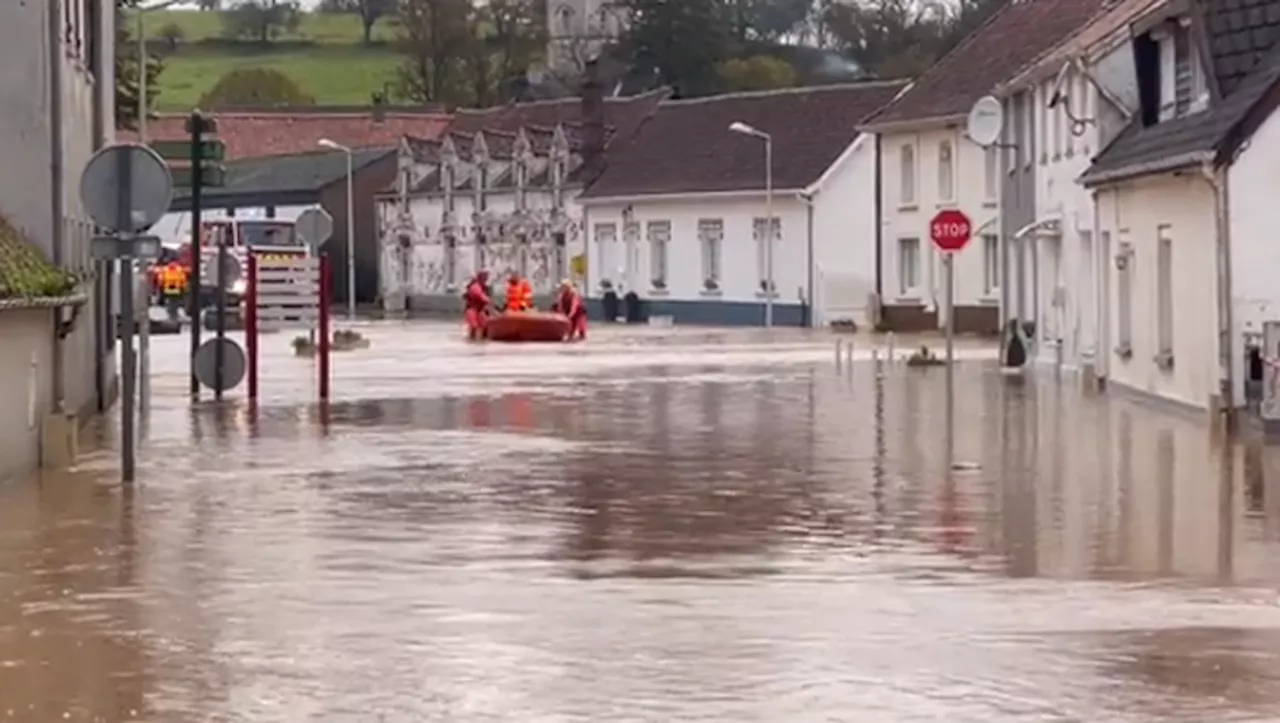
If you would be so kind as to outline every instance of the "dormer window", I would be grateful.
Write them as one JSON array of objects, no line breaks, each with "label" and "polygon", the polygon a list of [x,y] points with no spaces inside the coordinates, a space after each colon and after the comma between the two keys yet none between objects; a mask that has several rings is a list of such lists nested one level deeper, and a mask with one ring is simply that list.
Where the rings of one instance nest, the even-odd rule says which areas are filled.
[{"label": "dormer window", "polygon": [[1189,19],[1170,19],[1152,31],[1152,38],[1159,46],[1159,119],[1163,121],[1185,116],[1204,109],[1207,103],[1207,91],[1203,68],[1194,44]]}]

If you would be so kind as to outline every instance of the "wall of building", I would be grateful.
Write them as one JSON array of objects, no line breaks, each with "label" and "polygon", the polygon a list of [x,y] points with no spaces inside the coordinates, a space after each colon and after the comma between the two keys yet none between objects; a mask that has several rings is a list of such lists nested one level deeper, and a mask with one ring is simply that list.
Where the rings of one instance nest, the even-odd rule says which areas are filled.
[{"label": "wall of building", "polygon": [[868,302],[876,290],[875,207],[876,137],[865,134],[860,136],[831,170],[819,187],[813,201],[815,301],[814,327],[819,327],[834,322],[852,321],[861,326],[869,325]]},{"label": "wall of building", "polygon": [[[603,295],[602,280],[607,279],[621,295],[634,289],[647,303],[650,315],[670,315],[678,323],[729,325],[763,325],[766,305],[762,282],[767,276],[762,249],[754,237],[753,219],[766,217],[763,194],[724,197],[705,196],[670,200],[635,200],[625,203],[591,204],[588,209],[588,294],[597,299]],[[773,201],[773,215],[779,219],[779,238],[773,251],[774,324],[796,326],[803,324],[802,293],[807,286],[807,207],[794,194],[776,194]],[[656,289],[652,283],[656,271],[653,248],[646,235],[652,221],[670,223],[666,289]],[[713,273],[707,262],[700,236],[700,224],[718,221],[721,225],[718,289],[708,289],[705,282]],[[629,254],[623,227],[629,221],[640,224],[639,242]],[[602,233],[604,225],[613,225],[612,241]]]},{"label": "wall of building", "polygon": [[48,370],[51,363],[53,339],[53,312],[48,309],[34,310],[0,310],[0,338],[5,340],[0,346],[0,405],[0,455],[0,483],[24,474],[37,467],[40,461],[40,435],[42,419],[51,402],[52,386]]},{"label": "wall of building", "polygon": [[[379,245],[378,212],[373,201],[374,195],[390,186],[395,179],[397,166],[397,155],[389,154],[380,160],[361,167],[353,176],[353,201],[355,220],[356,299],[358,303],[371,303],[379,299],[380,250]],[[334,234],[324,246],[336,269],[345,269],[347,254],[347,184],[345,177],[321,189],[319,204],[333,216]],[[335,274],[334,283],[335,300],[348,300],[348,275],[344,272]]]},{"label": "wall of building", "polygon": [[[1141,393],[1199,409],[1207,409],[1218,388],[1214,198],[1210,185],[1197,172],[1149,177],[1100,189],[1097,194],[1099,232],[1102,247],[1111,249],[1105,282],[1109,336],[1109,384],[1118,384]],[[1172,242],[1170,312],[1172,316],[1172,369],[1163,369],[1157,360],[1160,350],[1159,238],[1162,230]],[[1127,273],[1131,287],[1128,318],[1126,322],[1122,275]],[[1119,270],[1116,258],[1129,248],[1125,271]]]},{"label": "wall of building", "polygon": [[[0,187],[0,209],[53,259],[59,256],[67,267],[87,278],[94,278],[95,265],[88,254],[92,227],[79,202],[79,175],[100,142],[114,125],[111,95],[101,90],[113,81],[110,58],[114,58],[114,4],[108,0],[94,0],[93,9],[79,3],[70,4],[63,33],[51,38],[48,19],[51,3],[23,2],[0,3],[0,44],[7,52],[6,72],[0,82],[0,156],[12,171]],[[62,389],[66,411],[88,415],[100,405],[100,375],[106,350],[95,327],[100,296],[92,294],[74,329],[62,344]],[[51,134],[49,43],[62,41],[61,78],[63,174],[61,186],[63,217],[55,222],[52,206]],[[63,241],[55,254],[54,223],[60,226]],[[104,68],[103,78],[94,79],[91,72],[98,67]],[[45,366],[46,373],[53,373],[54,364]]]},{"label": "wall of building", "polygon": [[[1233,350],[1237,370],[1243,368],[1243,334],[1261,334],[1265,321],[1280,321],[1280,286],[1276,282],[1276,269],[1280,269],[1280,248],[1275,239],[1275,189],[1280,179],[1276,159],[1280,157],[1280,115],[1273,113],[1254,134],[1245,149],[1229,169],[1227,179],[1229,194],[1229,229],[1231,249],[1232,291],[1234,306],[1233,322],[1237,340]],[[1242,400],[1243,374],[1236,373],[1236,400]],[[1278,350],[1270,350],[1268,356],[1280,356]]]},{"label": "wall of building", "polygon": [[[999,245],[984,243],[983,235],[999,235],[1002,221],[999,216],[1000,177],[997,164],[987,162],[989,152],[966,138],[961,127],[955,126],[910,132],[886,133],[882,138],[882,160],[883,191],[882,230],[885,317],[892,327],[937,327],[944,322],[939,312],[945,300],[945,280],[941,256],[932,246],[928,224],[941,209],[958,208],[971,219],[974,236],[969,246],[955,257],[957,329],[995,331],[997,324],[999,298],[994,279],[984,272],[988,265],[995,268]],[[943,143],[949,144],[952,156],[950,190],[948,195],[941,158]],[[903,243],[919,248],[915,273],[911,273]],[[914,159],[909,170],[903,159],[908,147]],[[908,192],[907,174],[914,174],[913,194]]]}]

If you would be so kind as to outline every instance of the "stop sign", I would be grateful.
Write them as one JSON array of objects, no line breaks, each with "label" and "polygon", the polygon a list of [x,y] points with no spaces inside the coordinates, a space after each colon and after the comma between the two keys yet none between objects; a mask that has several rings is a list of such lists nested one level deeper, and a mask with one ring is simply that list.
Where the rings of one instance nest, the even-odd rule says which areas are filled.
[{"label": "stop sign", "polygon": [[947,209],[939,212],[934,216],[930,224],[931,241],[940,252],[957,252],[963,250],[969,242],[971,237],[971,224],[967,215],[957,209]]}]

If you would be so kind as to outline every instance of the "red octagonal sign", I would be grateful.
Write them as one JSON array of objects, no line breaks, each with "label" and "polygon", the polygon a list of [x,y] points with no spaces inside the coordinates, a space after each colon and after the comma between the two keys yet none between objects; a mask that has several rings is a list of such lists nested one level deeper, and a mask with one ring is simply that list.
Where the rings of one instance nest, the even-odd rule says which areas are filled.
[{"label": "red octagonal sign", "polygon": [[934,216],[930,224],[931,239],[936,248],[943,252],[957,252],[963,250],[969,242],[971,237],[971,224],[967,215],[957,209],[948,209],[941,211]]}]

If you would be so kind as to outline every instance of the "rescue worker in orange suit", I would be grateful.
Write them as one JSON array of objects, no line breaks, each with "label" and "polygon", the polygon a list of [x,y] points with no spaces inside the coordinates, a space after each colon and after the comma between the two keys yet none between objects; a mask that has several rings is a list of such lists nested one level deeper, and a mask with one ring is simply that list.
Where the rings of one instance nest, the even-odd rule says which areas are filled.
[{"label": "rescue worker in orange suit", "polygon": [[512,272],[508,281],[506,310],[519,312],[528,311],[533,307],[534,295],[531,284],[516,272]]},{"label": "rescue worker in orange suit", "polygon": [[489,315],[492,302],[488,286],[489,273],[484,270],[477,272],[468,285],[464,294],[465,316],[469,339],[485,338],[485,325]]},{"label": "rescue worker in orange suit", "polygon": [[160,291],[164,306],[171,321],[177,321],[179,309],[183,307],[188,289],[188,276],[186,268],[175,258],[160,269]]},{"label": "rescue worker in orange suit", "polygon": [[584,302],[571,281],[566,279],[562,283],[553,309],[568,318],[570,325],[568,340],[580,339],[585,341],[587,326],[587,312]]}]

